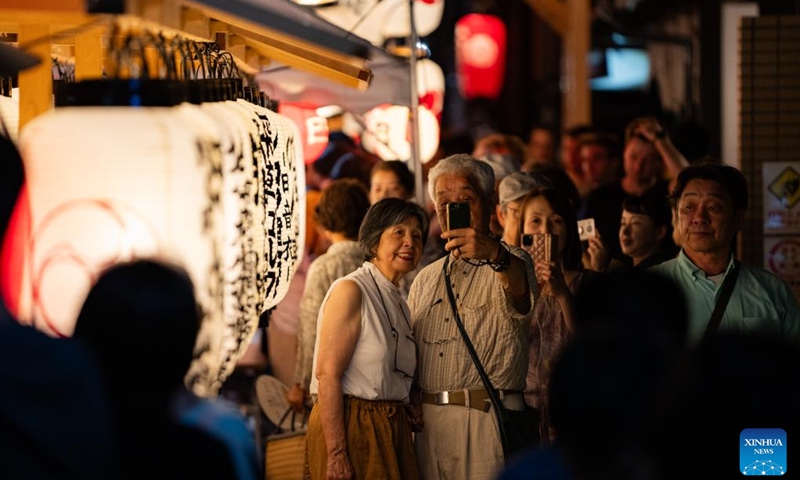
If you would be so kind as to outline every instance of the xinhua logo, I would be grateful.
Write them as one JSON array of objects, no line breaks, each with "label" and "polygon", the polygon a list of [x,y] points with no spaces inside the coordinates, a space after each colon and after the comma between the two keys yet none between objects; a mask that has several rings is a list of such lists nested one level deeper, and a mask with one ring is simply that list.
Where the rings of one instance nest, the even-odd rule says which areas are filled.
[{"label": "xinhua logo", "polygon": [[756,428],[743,430],[740,435],[740,470],[743,475],[751,476],[776,475],[784,475],[787,470],[787,441],[786,432],[782,429],[767,429]]}]

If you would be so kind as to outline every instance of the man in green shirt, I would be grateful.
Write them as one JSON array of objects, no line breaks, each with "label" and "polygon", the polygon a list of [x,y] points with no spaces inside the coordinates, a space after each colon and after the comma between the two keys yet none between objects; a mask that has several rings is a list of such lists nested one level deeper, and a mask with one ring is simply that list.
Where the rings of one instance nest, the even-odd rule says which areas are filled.
[{"label": "man in green shirt", "polygon": [[[737,168],[717,163],[700,163],[686,168],[680,173],[671,197],[676,230],[682,245],[682,250],[676,258],[653,267],[649,270],[666,276],[677,284],[685,294],[689,313],[688,339],[691,344],[696,344],[702,339],[720,293],[722,283],[734,268],[733,244],[736,234],[742,230],[744,216],[748,201],[747,185],[744,176]],[[761,268],[740,264],[739,274],[718,330],[743,332],[776,337],[800,343],[800,313],[794,294],[783,280]]]}]

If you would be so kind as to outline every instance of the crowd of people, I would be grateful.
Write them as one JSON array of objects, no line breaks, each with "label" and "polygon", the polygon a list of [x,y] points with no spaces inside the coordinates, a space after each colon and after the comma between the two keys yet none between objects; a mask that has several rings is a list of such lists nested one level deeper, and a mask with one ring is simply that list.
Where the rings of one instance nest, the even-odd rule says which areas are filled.
[{"label": "crowd of people", "polygon": [[[470,152],[443,152],[425,171],[426,203],[415,203],[414,176],[403,161],[380,161],[338,133],[320,158],[308,166],[308,223],[304,267],[273,316],[295,328],[297,346],[285,379],[288,405],[298,412],[309,411],[304,471],[309,479],[676,479],[686,475],[679,467],[709,452],[678,447],[689,429],[710,441],[735,445],[742,428],[777,427],[798,432],[797,390],[788,384],[800,357],[800,311],[794,294],[782,279],[736,258],[736,243],[750,199],[742,172],[715,159],[685,159],[660,124],[650,117],[631,120],[621,139],[590,124],[568,129],[557,143],[554,131],[541,126],[532,129],[529,142],[498,132],[476,140]],[[183,385],[200,323],[191,280],[181,267],[158,259],[142,259],[108,268],[95,283],[85,301],[72,339],[52,339],[14,321],[5,309],[0,310],[0,352],[8,357],[0,374],[12,388],[0,404],[0,448],[17,460],[0,465],[1,478],[263,478],[264,460],[252,431],[238,412],[190,393]],[[0,234],[5,228],[24,178],[21,158],[10,140],[2,138]],[[498,408],[530,413],[526,428],[536,440],[513,454],[506,449],[498,425]],[[774,380],[767,394],[780,397],[773,405],[736,383],[752,373]],[[702,474],[737,471],[736,448],[694,468]],[[450,226],[455,204],[468,213],[464,224]],[[727,373],[729,368],[741,369],[741,377]],[[729,415],[722,404],[737,405]]]},{"label": "crowd of people", "polygon": [[[741,264],[736,258],[736,240],[749,197],[742,172],[710,157],[687,160],[674,145],[665,129],[652,117],[631,120],[622,138],[589,124],[567,130],[561,140],[561,159],[557,158],[554,131],[538,126],[532,130],[529,145],[513,135],[494,133],[477,140],[469,152],[447,152],[425,172],[429,233],[425,247],[410,238],[404,243],[411,264],[405,274],[387,283],[364,284],[353,280],[351,298],[359,299],[360,328],[354,331],[341,323],[347,308],[319,309],[316,319],[317,338],[314,386],[298,384],[306,408],[319,411],[320,427],[308,431],[308,478],[375,478],[375,458],[380,458],[380,478],[469,479],[520,478],[676,478],[675,470],[666,467],[666,439],[677,439],[682,433],[675,426],[686,422],[664,423],[664,412],[682,412],[702,425],[703,416],[681,401],[700,394],[686,365],[691,360],[709,376],[732,352],[719,350],[720,359],[707,360],[709,345],[747,338],[783,346],[775,352],[793,352],[800,340],[800,311],[788,284],[762,269]],[[531,412],[529,428],[538,438],[526,452],[509,456],[500,437],[495,405],[469,351],[471,345],[505,409]],[[375,193],[408,201],[413,197],[411,178],[404,162],[373,162],[379,180],[371,186],[370,212],[382,205]],[[380,412],[387,402],[399,402],[389,416],[409,423],[408,427],[379,428],[356,424],[357,409]],[[381,342],[384,366],[366,368],[355,353],[367,339]],[[449,204],[469,204],[469,227],[448,228]],[[398,360],[406,354],[397,341],[407,334],[417,355],[400,369]],[[541,259],[532,238],[545,235],[552,255]],[[383,335],[374,340],[361,331],[374,328],[375,316],[383,323]],[[383,306],[389,297],[407,314],[393,318]],[[327,344],[332,326],[348,350]],[[408,386],[402,395],[388,394],[385,387],[402,383]],[[322,380],[336,383],[335,396],[323,395]],[[394,451],[369,446],[381,434]],[[725,282],[733,284],[730,300],[718,301]],[[798,415],[783,410],[787,429]],[[715,307],[723,312],[719,320],[711,320]],[[336,354],[336,370],[325,364]],[[739,417],[732,415],[730,421],[745,428]],[[414,461],[413,474],[402,462]],[[364,266],[377,259],[367,253]],[[433,253],[416,257],[419,249]]]}]

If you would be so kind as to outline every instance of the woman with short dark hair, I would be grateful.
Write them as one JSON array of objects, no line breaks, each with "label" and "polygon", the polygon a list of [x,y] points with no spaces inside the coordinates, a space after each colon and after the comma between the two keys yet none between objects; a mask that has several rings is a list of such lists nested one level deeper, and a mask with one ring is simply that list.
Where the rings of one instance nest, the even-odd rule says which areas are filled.
[{"label": "woman with short dark hair", "polygon": [[333,283],[320,307],[312,378],[310,390],[316,401],[309,419],[307,433],[307,472],[312,479],[339,478],[402,480],[418,478],[418,468],[412,441],[412,423],[420,425],[421,415],[409,405],[409,394],[417,363],[416,344],[410,322],[410,313],[398,286],[402,277],[417,267],[428,231],[427,215],[420,206],[402,199],[384,198],[369,209],[359,231],[359,243],[366,260],[361,268]]}]

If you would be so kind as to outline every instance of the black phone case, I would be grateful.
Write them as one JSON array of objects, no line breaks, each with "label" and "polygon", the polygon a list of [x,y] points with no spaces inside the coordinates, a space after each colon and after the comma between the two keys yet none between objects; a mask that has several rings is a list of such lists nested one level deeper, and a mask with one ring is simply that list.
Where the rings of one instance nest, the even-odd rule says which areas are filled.
[{"label": "black phone case", "polygon": [[463,228],[469,228],[471,225],[470,210],[469,203],[463,202],[452,202],[447,204],[447,224],[448,230],[453,230]]}]

